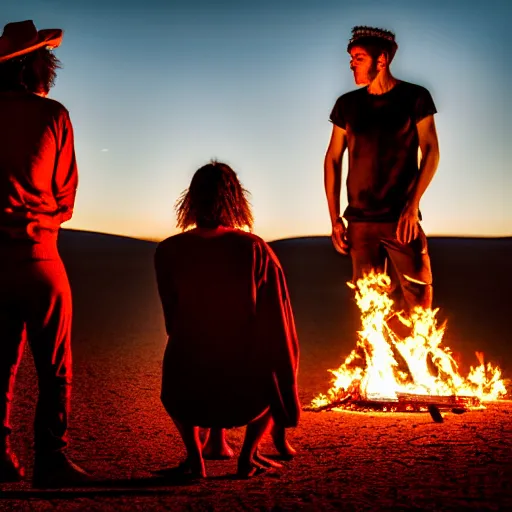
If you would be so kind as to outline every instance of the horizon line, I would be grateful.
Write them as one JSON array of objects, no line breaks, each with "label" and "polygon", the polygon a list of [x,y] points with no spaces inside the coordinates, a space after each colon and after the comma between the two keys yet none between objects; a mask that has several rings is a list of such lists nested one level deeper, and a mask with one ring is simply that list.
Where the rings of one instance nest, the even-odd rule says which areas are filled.
[{"label": "horizon line", "polygon": [[[139,237],[118,233],[103,231],[92,230],[73,228],[61,228],[62,230],[83,233],[98,234],[102,235],[113,236],[135,240],[157,243],[169,237],[165,237],[161,239],[150,237]],[[508,235],[490,236],[492,235],[452,235],[448,234],[437,235],[433,234],[431,235],[427,235],[427,239],[440,238],[463,239],[471,240],[476,239],[487,239],[491,240],[508,239],[512,239],[512,234]],[[282,241],[318,238],[330,238],[330,234],[315,234],[311,235],[305,235],[285,237],[277,238],[269,240],[264,240],[268,243],[278,242]]]}]

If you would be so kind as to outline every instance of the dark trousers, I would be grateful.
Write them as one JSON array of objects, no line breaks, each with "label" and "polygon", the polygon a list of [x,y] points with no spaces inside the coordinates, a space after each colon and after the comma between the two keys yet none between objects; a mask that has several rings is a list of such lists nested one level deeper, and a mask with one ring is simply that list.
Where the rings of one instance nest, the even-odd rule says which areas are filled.
[{"label": "dark trousers", "polygon": [[67,447],[67,427],[71,386],[71,347],[70,343],[72,310],[71,291],[65,269],[61,259],[34,261],[5,262],[0,257],[0,439],[5,440],[11,432],[10,414],[16,375],[27,339],[32,352],[38,377],[39,393],[34,424],[36,453],[45,453],[63,450]]},{"label": "dark trousers", "polygon": [[433,294],[432,287],[432,276],[426,236],[420,226],[418,238],[407,244],[402,244],[397,240],[396,233],[397,223],[359,222],[349,222],[347,233],[353,268],[353,278],[354,282],[372,269],[382,272],[386,270],[392,281],[392,296],[398,309],[411,310],[414,306],[431,307]]}]

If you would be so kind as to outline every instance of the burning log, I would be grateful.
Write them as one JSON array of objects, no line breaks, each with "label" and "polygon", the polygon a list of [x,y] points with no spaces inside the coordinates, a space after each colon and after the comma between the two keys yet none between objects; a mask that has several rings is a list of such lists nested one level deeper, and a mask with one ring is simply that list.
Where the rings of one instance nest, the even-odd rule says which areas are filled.
[{"label": "burning log", "polygon": [[320,405],[314,405],[304,408],[305,411],[319,412],[326,411],[330,411],[337,408],[348,410],[363,411],[402,412],[415,412],[428,411],[436,422],[442,422],[441,410],[450,410],[456,414],[461,414],[468,411],[468,408],[480,407],[481,404],[477,397],[458,397],[454,395],[448,396],[417,395],[404,393],[398,393],[398,400],[370,398],[370,399],[362,397],[357,393],[347,395],[342,398]]},{"label": "burning log", "polygon": [[349,394],[343,398],[317,407],[312,406],[303,408],[306,411],[311,411],[315,412],[328,411],[340,407],[344,405],[352,399],[352,395]]},{"label": "burning log", "polygon": [[397,393],[398,401],[409,404],[417,404],[424,407],[428,407],[430,404],[440,409],[462,409],[464,411],[469,407],[481,407],[481,402],[476,396],[461,396],[451,395],[447,396],[429,395],[419,395],[407,393]]}]

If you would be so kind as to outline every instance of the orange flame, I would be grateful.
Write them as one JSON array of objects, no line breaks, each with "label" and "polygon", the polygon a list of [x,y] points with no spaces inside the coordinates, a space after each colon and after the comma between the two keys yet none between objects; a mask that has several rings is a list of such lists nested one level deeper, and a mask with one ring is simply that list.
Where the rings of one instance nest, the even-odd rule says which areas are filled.
[{"label": "orange flame", "polygon": [[[459,373],[458,366],[449,348],[441,346],[446,324],[438,325],[436,317],[438,309],[433,310],[416,307],[410,315],[396,314],[393,310],[393,302],[388,293],[391,282],[388,275],[372,272],[356,282],[358,286],[348,283],[355,291],[356,302],[361,312],[362,329],[358,333],[359,340],[356,347],[337,370],[328,370],[336,377],[326,395],[321,394],[312,401],[312,408],[319,408],[341,399],[351,393],[355,393],[367,400],[397,402],[399,393],[435,396],[463,396],[476,397],[482,402],[495,400],[506,395],[505,383],[501,378],[501,370],[490,363],[485,365],[482,353],[477,353],[480,365],[475,368],[471,367],[469,375],[464,379]],[[410,332],[406,337],[399,336],[389,325],[389,319],[395,315]]]}]

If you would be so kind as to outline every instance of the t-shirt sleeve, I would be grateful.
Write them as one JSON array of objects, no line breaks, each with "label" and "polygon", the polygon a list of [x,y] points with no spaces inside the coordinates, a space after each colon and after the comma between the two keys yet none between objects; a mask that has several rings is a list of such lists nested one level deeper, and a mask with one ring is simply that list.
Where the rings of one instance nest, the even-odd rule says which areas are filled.
[{"label": "t-shirt sleeve", "polygon": [[344,103],[341,96],[336,102],[331,112],[330,117],[330,121],[337,126],[341,127],[342,129],[346,129],[346,121],[344,109]]},{"label": "t-shirt sleeve", "polygon": [[421,120],[430,115],[437,113],[435,105],[430,92],[426,89],[422,87],[419,89],[419,93],[415,103],[415,110],[414,114],[416,123],[420,122]]}]

